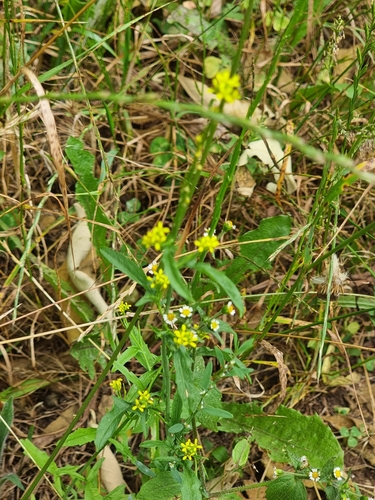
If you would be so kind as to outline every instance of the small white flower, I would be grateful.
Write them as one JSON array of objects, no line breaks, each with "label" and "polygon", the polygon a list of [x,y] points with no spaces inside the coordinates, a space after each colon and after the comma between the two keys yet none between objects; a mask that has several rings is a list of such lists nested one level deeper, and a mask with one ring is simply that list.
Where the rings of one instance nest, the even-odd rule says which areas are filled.
[{"label": "small white flower", "polygon": [[215,319],[211,320],[210,324],[210,328],[214,331],[215,331],[215,332],[219,330],[219,325],[220,327],[219,321]]},{"label": "small white flower", "polygon": [[335,467],[333,471],[333,474],[336,480],[341,481],[343,478],[343,474],[340,467]]},{"label": "small white flower", "polygon": [[171,326],[174,326],[177,320],[177,316],[174,312],[170,311],[168,312],[169,313],[163,314],[163,318],[166,323]]},{"label": "small white flower", "polygon": [[[209,236],[210,230],[210,228],[205,228],[204,231],[203,236]],[[216,233],[216,228],[213,232],[213,235],[217,234]]]},{"label": "small white flower", "polygon": [[316,482],[320,481],[320,473],[317,468],[312,468],[309,474],[309,477],[311,481]]},{"label": "small white flower", "polygon": [[157,261],[154,261],[148,265],[147,268],[147,273],[151,274],[152,275],[157,271],[158,267]]},{"label": "small white flower", "polygon": [[181,317],[186,318],[188,318],[192,316],[193,310],[190,306],[184,305],[179,310]]},{"label": "small white flower", "polygon": [[232,316],[234,316],[236,313],[236,311],[232,303],[232,301],[229,301],[226,307],[228,313]]},{"label": "small white flower", "polygon": [[308,465],[308,460],[306,456],[302,456],[300,459],[301,465],[302,468],[306,468]]}]

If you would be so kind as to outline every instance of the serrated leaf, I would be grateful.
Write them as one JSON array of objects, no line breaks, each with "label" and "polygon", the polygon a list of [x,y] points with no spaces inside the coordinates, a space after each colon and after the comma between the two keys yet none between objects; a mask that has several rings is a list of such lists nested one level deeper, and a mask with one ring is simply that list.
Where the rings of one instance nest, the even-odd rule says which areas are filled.
[{"label": "serrated leaf", "polygon": [[134,261],[122,254],[111,249],[105,248],[100,251],[106,259],[111,263],[119,270],[146,289],[150,288],[149,287],[149,282],[142,268]]},{"label": "serrated leaf", "polygon": [[267,500],[307,500],[307,494],[306,489],[301,480],[298,480],[294,475],[290,474],[286,474],[270,482],[267,487],[266,496]]},{"label": "serrated leaf", "polygon": [[245,431],[248,430],[259,446],[268,451],[269,457],[276,462],[290,463],[292,456],[300,457],[306,456],[310,466],[322,470],[328,461],[332,460],[333,466],[343,468],[344,464],[343,459],[344,454],[337,440],[331,430],[317,415],[311,416],[305,416],[295,410],[280,406],[275,415],[254,415],[254,407],[250,405],[229,403],[222,406],[233,414],[233,419],[228,421],[227,428],[224,424],[223,430],[229,428],[236,432],[236,423]]},{"label": "serrated leaf", "polygon": [[173,500],[180,495],[181,489],[181,484],[175,480],[170,472],[161,472],[154,478],[143,484],[137,496],[137,500]]},{"label": "serrated leaf", "polygon": [[222,272],[217,270],[210,265],[205,263],[198,263],[194,266],[196,270],[207,276],[217,283],[220,287],[227,295],[230,298],[234,305],[238,310],[240,317],[242,317],[244,310],[244,304],[243,299],[237,287],[233,282],[227,275]]},{"label": "serrated leaf", "polygon": [[101,450],[107,443],[110,437],[112,437],[116,431],[120,423],[123,416],[126,412],[130,410],[131,406],[132,405],[119,398],[114,397],[114,404],[112,408],[109,412],[104,415],[99,424],[97,429],[95,441],[95,445],[97,450]]},{"label": "serrated leaf", "polygon": [[72,446],[81,446],[90,442],[94,441],[96,436],[96,428],[79,428],[71,433],[65,441],[64,440],[63,446],[67,447]]},{"label": "serrated leaf", "polygon": [[195,471],[189,468],[185,468],[184,472],[182,477],[181,500],[202,500],[202,495],[200,490],[201,484]]}]

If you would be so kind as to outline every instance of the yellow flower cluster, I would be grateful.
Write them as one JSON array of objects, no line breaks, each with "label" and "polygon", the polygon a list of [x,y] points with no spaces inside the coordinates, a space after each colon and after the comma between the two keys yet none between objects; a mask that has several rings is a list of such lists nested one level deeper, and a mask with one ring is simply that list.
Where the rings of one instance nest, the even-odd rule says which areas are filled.
[{"label": "yellow flower cluster", "polygon": [[156,251],[161,251],[161,244],[165,242],[167,238],[166,235],[170,232],[170,228],[164,228],[162,223],[160,220],[157,225],[144,236],[142,240],[142,244],[147,248],[154,247]]},{"label": "yellow flower cluster", "polygon": [[232,103],[236,100],[240,99],[240,94],[237,87],[240,87],[240,80],[238,75],[230,76],[230,70],[223,70],[216,75],[212,82],[212,88],[209,89],[210,92],[216,94],[216,96],[219,100],[223,100],[229,103]]},{"label": "yellow flower cluster", "polygon": [[212,253],[213,253],[215,249],[219,244],[218,238],[214,235],[215,236],[204,235],[204,236],[195,241],[194,244],[198,247],[198,251],[201,252],[208,251]]},{"label": "yellow flower cluster", "polygon": [[202,449],[202,446],[198,444],[198,442],[196,438],[193,443],[189,438],[185,443],[181,443],[180,445],[182,449],[183,455],[184,453],[183,460],[189,459],[187,460],[192,460],[193,456],[197,454],[198,449]]},{"label": "yellow flower cluster", "polygon": [[109,385],[115,393],[119,393],[121,390],[122,384],[122,380],[123,379],[119,378],[118,379],[111,381]]},{"label": "yellow flower cluster", "polygon": [[138,410],[142,412],[144,412],[145,408],[146,408],[154,403],[153,399],[150,394],[148,390],[142,391],[138,391],[139,396],[135,401],[134,405],[132,408],[133,411]]},{"label": "yellow flower cluster", "polygon": [[151,283],[151,288],[160,288],[167,289],[170,282],[168,278],[162,269],[159,269],[154,271],[153,277],[147,277],[147,278]]},{"label": "yellow flower cluster", "polygon": [[183,345],[186,347],[191,347],[196,348],[198,338],[197,334],[193,331],[187,329],[186,325],[181,325],[181,329],[173,331],[174,341],[177,345]]},{"label": "yellow flower cluster", "polygon": [[118,307],[118,309],[121,314],[123,314],[131,308],[131,305],[126,302],[121,302]]}]

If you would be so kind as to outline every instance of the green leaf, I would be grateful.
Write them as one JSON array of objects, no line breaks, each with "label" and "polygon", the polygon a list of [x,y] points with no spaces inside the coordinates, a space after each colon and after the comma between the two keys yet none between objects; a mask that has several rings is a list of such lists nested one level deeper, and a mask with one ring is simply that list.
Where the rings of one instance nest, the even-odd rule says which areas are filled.
[{"label": "green leaf", "polygon": [[132,356],[138,360],[140,364],[145,367],[149,372],[152,368],[159,359],[160,358],[151,353],[140,332],[137,328],[133,328],[133,329],[130,335],[131,345],[136,349],[136,353]]},{"label": "green leaf", "polygon": [[231,300],[236,308],[238,309],[240,317],[242,317],[244,310],[244,303],[240,293],[236,286],[233,282],[227,275],[222,272],[215,269],[210,265],[205,263],[196,263],[195,268],[198,271],[207,276],[217,283],[220,287],[227,295]]},{"label": "green leaf", "polygon": [[100,251],[106,259],[111,263],[119,270],[123,273],[146,289],[149,289],[149,282],[142,268],[133,260],[120,253],[108,248],[105,248]]},{"label": "green leaf", "polygon": [[0,489],[5,482],[8,481],[12,482],[14,485],[22,490],[24,490],[24,486],[23,486],[21,481],[19,477],[14,473],[8,473],[3,475],[2,475],[0,479]]},{"label": "green leaf", "polygon": [[202,500],[202,495],[200,490],[201,484],[195,471],[190,468],[185,468],[182,478],[181,500]]},{"label": "green leaf", "polygon": [[192,402],[192,395],[194,394],[195,390],[193,383],[193,375],[191,365],[192,365],[192,361],[186,349],[182,345],[174,354],[174,363],[176,374],[176,379],[177,391],[183,401],[186,401],[190,408]]},{"label": "green leaf", "polygon": [[131,404],[126,402],[120,398],[114,397],[114,404],[112,408],[108,413],[104,415],[99,424],[97,429],[95,441],[95,445],[97,450],[101,450],[107,443],[110,437],[114,435],[121,421],[124,414],[131,409]]},{"label": "green leaf", "polygon": [[[46,462],[49,458],[49,455],[45,452],[36,447],[29,439],[20,439],[20,441],[24,450],[25,454],[27,454],[31,457],[33,462],[39,467],[37,468],[42,468]],[[54,475],[58,473],[58,468],[54,461],[49,466],[47,470],[50,473]]]},{"label": "green leaf", "polygon": [[163,166],[170,161],[173,156],[171,152],[171,146],[169,142],[166,138],[162,137],[157,137],[152,140],[150,147],[150,152],[156,155],[154,156],[152,164],[159,166]]},{"label": "green leaf", "polygon": [[88,220],[96,223],[92,223],[93,244],[97,251],[106,248],[108,245],[106,236],[107,230],[106,226],[112,226],[111,222],[105,214],[99,202],[99,195],[98,191],[99,185],[99,180],[94,175],[95,156],[90,152],[86,150],[82,141],[74,137],[70,137],[67,142],[65,151],[73,167],[78,179],[76,186],[76,195],[80,203],[85,209]]},{"label": "green leaf", "polygon": [[228,419],[233,417],[233,415],[229,412],[220,408],[212,407],[208,406],[204,406],[204,408],[200,412],[205,413],[220,418],[224,418]]},{"label": "green leaf", "polygon": [[77,359],[82,370],[88,373],[89,377],[93,380],[96,376],[95,363],[98,363],[102,366],[106,364],[106,360],[103,354],[101,354],[99,347],[95,347],[93,344],[98,337],[98,335],[92,335],[83,338],[80,342],[76,342],[71,348],[70,353],[75,359]]},{"label": "green leaf", "polygon": [[137,496],[137,500],[173,500],[180,495],[181,489],[181,484],[175,480],[170,472],[161,472],[154,478],[143,484]]},{"label": "green leaf", "polygon": [[268,483],[266,494],[267,500],[307,500],[307,494],[306,489],[301,480],[296,479],[292,474],[286,474]]},{"label": "green leaf", "polygon": [[235,283],[239,283],[245,276],[246,272],[262,269],[268,269],[272,267],[268,259],[277,249],[280,245],[284,243],[282,240],[274,240],[276,238],[290,235],[291,223],[291,217],[282,215],[261,220],[259,227],[242,235],[238,240],[241,244],[240,249],[240,253],[241,257],[237,257],[226,269],[226,275],[232,279]]},{"label": "green leaf", "polygon": [[13,405],[13,401],[10,397],[5,403],[1,412],[2,421],[0,419],[0,458],[1,460],[3,450],[7,436],[8,436],[9,432],[7,425],[11,427],[13,420],[14,414]]},{"label": "green leaf", "polygon": [[193,300],[192,296],[186,283],[179,270],[176,262],[174,258],[175,249],[171,247],[166,247],[163,253],[162,260],[164,271],[167,276],[174,291],[188,302],[192,302]]},{"label": "green leaf", "polygon": [[81,446],[90,442],[94,441],[96,436],[96,429],[92,428],[79,428],[71,433],[65,441],[64,440],[63,446],[67,447],[72,446]]},{"label": "green leaf", "polygon": [[184,429],[184,425],[180,423],[176,423],[178,424],[175,424],[169,428],[168,429],[168,433],[173,434],[179,433],[180,432]]},{"label": "green leaf", "polygon": [[276,462],[291,463],[292,457],[299,457],[306,456],[310,466],[322,470],[329,460],[333,460],[333,467],[343,468],[344,464],[343,459],[344,455],[337,440],[331,430],[317,415],[311,416],[305,416],[295,410],[280,406],[275,415],[254,415],[254,405],[241,404],[242,408],[236,403],[223,403],[223,407],[233,414],[233,419],[228,421],[221,431],[230,428],[235,433],[236,425],[241,426],[243,431],[251,431],[252,436],[260,447],[267,450],[270,458]]},{"label": "green leaf", "polygon": [[40,379],[29,379],[24,381],[16,387],[9,387],[0,393],[0,402],[6,402],[11,398],[16,399],[14,398],[19,398],[32,393],[39,389],[50,385],[51,381],[44,380]]},{"label": "green leaf", "polygon": [[232,452],[232,457],[235,464],[240,467],[243,467],[247,462],[250,450],[250,445],[248,441],[249,440],[243,439],[237,443],[234,448]]}]

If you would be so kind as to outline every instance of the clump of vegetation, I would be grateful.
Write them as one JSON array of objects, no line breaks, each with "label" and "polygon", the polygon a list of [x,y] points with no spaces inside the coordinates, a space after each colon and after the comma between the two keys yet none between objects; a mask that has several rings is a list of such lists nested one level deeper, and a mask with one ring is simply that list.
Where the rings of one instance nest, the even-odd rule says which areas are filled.
[{"label": "clump of vegetation", "polygon": [[266,499],[371,500],[375,493],[372,477],[375,406],[372,395],[374,302],[373,241],[374,219],[373,62],[375,7],[361,2],[276,2],[199,0],[192,2],[105,0],[55,2],[4,1],[0,103],[3,123],[0,211],[2,270],[2,353],[0,446],[3,456],[0,488],[6,498],[45,498],[168,499],[241,498],[255,490]]}]

